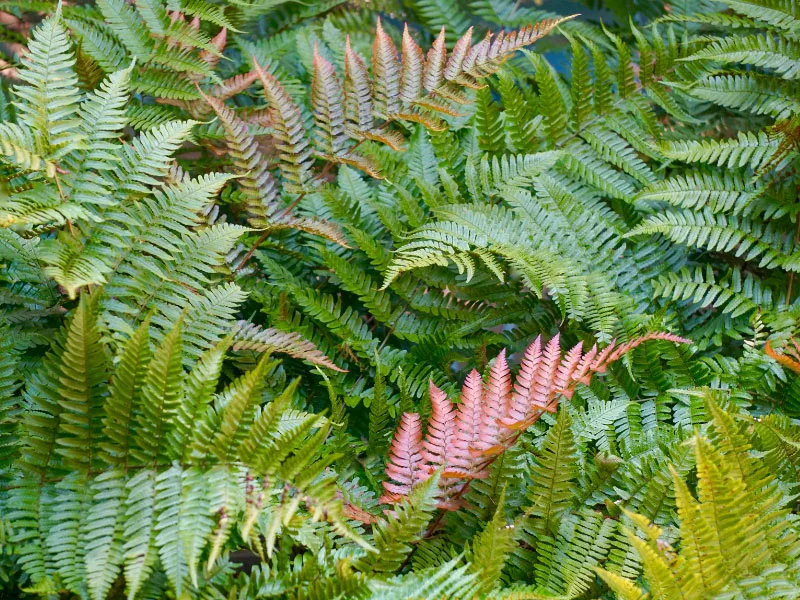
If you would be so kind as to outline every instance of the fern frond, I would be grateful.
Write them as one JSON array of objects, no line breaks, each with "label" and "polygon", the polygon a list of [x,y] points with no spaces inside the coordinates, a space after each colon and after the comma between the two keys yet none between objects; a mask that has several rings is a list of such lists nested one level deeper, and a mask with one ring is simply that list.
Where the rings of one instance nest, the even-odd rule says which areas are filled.
[{"label": "fern frond", "polygon": [[[633,522],[647,535],[644,540],[628,531],[628,537],[641,557],[647,582],[654,593],[699,597],[710,594],[724,594],[743,589],[779,589],[791,584],[794,574],[776,577],[776,573],[768,566],[797,555],[797,544],[791,537],[778,533],[786,528],[784,500],[772,473],[766,472],[748,452],[748,445],[741,447],[735,438],[741,435],[731,427],[733,419],[711,403],[711,411],[719,428],[716,445],[696,435],[694,442],[694,451],[697,463],[697,499],[693,496],[682,477],[673,470],[678,515],[681,523],[680,550],[677,554],[660,542],[661,530],[639,515],[628,513]],[[722,447],[735,455],[733,462],[723,460]],[[632,591],[632,587],[614,579],[613,587]],[[741,515],[749,512],[754,518],[743,520]]]},{"label": "fern frond", "polygon": [[[777,118],[787,118],[800,112],[800,104],[796,99],[800,91],[800,85],[792,81],[784,81],[773,76],[754,74],[738,74],[711,76],[698,80],[686,91],[696,97],[713,102],[727,108],[759,114],[771,115]],[[797,68],[800,69],[800,61]]]},{"label": "fern frond", "polygon": [[82,137],[77,130],[78,123],[77,110],[80,100],[77,77],[74,70],[75,57],[61,18],[61,11],[47,19],[36,29],[28,46],[28,54],[23,60],[24,67],[19,74],[22,84],[14,90],[20,100],[17,107],[18,120],[36,135],[35,145],[37,152],[49,158],[57,158],[71,147],[80,146],[83,142]]},{"label": "fern frond", "polygon": [[78,472],[87,472],[93,469],[98,458],[89,451],[99,445],[102,398],[106,392],[105,374],[107,357],[100,341],[100,333],[97,326],[96,305],[86,296],[82,296],[78,308],[73,317],[65,342],[61,362],[59,382],[63,387],[61,403],[63,410],[60,416],[60,427],[57,452],[63,457],[65,464]]},{"label": "fern frond", "polygon": [[708,206],[713,213],[741,214],[746,212],[748,207],[762,192],[736,172],[717,173],[706,171],[696,171],[652,183],[637,194],[637,200],[651,202],[666,202],[680,208],[698,209]]},{"label": "fern frond", "polygon": [[386,493],[381,499],[384,504],[398,501],[402,497],[407,496],[416,485],[428,478],[429,472],[424,468],[423,455],[421,421],[419,415],[411,413],[404,413],[391,444],[387,466],[387,475],[392,481],[382,482]]},{"label": "fern frond", "polygon": [[598,575],[621,600],[645,600],[649,597],[645,591],[640,588],[633,582],[615,573],[596,567],[595,569]]},{"label": "fern frond", "polygon": [[136,60],[146,64],[154,48],[154,41],[150,37],[146,26],[134,8],[123,0],[99,0],[97,4],[103,16],[126,49]]},{"label": "fern frond", "polygon": [[369,586],[374,591],[373,598],[389,600],[396,598],[416,597],[432,600],[445,597],[457,600],[468,600],[475,597],[481,587],[476,574],[469,572],[468,564],[459,566],[460,556],[435,568],[423,570],[406,575],[393,578],[385,582],[377,579]]},{"label": "fern frond", "polygon": [[285,188],[288,193],[302,193],[311,183],[312,152],[303,123],[300,109],[291,98],[278,80],[254,61],[254,68],[262,84],[264,92],[273,114],[276,131],[277,148],[281,154],[281,172],[286,181]]},{"label": "fern frond", "polygon": [[697,268],[692,271],[684,269],[680,272],[663,275],[653,282],[654,292],[658,296],[671,298],[677,301],[688,300],[702,308],[718,308],[724,314],[730,314],[732,319],[745,314],[759,306],[766,307],[773,305],[772,290],[760,283],[750,272],[743,277],[741,271],[737,269],[732,270],[723,277],[717,278],[709,265],[706,269]]},{"label": "fern frond", "polygon": [[[378,115],[386,119],[399,112],[400,102],[401,67],[398,57],[398,53],[393,41],[385,32],[379,19],[377,23],[375,38],[372,51],[372,72],[374,79],[374,109]],[[408,60],[413,60],[415,56],[409,55]]]},{"label": "fern frond", "polygon": [[166,456],[166,442],[171,416],[176,413],[183,400],[183,383],[185,376],[183,368],[182,341],[182,332],[183,324],[179,321],[164,339],[159,347],[154,353],[149,365],[142,389],[141,411],[137,414],[136,425],[141,434],[138,438],[136,447],[131,449],[131,455],[144,464],[159,464]]},{"label": "fern frond", "polygon": [[312,95],[311,101],[314,108],[315,126],[315,132],[320,150],[333,160],[343,152],[345,145],[344,93],[341,84],[333,67],[328,61],[320,56],[315,45],[313,61]]},{"label": "fern frond", "polygon": [[206,97],[206,101],[215,112],[225,130],[226,138],[235,169],[241,175],[240,184],[247,208],[252,215],[252,223],[254,227],[264,227],[269,224],[278,208],[277,203],[278,189],[277,184],[269,170],[267,161],[258,148],[256,141],[250,136],[247,125],[219,100],[211,97]]},{"label": "fern frond", "polygon": [[779,141],[762,132],[756,134],[748,132],[739,132],[736,138],[719,140],[689,141],[672,142],[661,146],[662,153],[669,158],[686,162],[699,162],[732,168],[749,166],[753,169],[757,170],[768,164],[779,147]]},{"label": "fern frond", "polygon": [[514,539],[515,535],[514,529],[507,522],[505,514],[505,491],[502,491],[493,518],[487,523],[485,528],[472,542],[472,554],[471,561],[473,570],[478,573],[483,591],[489,592],[497,588],[502,570],[507,556],[515,545]]},{"label": "fern frond", "polygon": [[800,29],[800,19],[794,6],[785,0],[724,0],[724,4],[741,14],[766,23],[775,27],[795,33]]},{"label": "fern frond", "polygon": [[[374,544],[377,552],[369,554],[356,562],[355,566],[363,571],[380,573],[395,572],[411,550],[411,544],[419,540],[424,533],[423,530],[430,520],[436,508],[436,497],[438,493],[439,473],[434,473],[414,489],[409,496],[403,498],[385,518],[374,525]],[[409,423],[419,431],[418,415],[415,426],[413,416]]]},{"label": "fern frond", "polygon": [[[13,162],[17,169],[27,171],[38,171],[44,166],[48,177],[52,177],[56,171],[56,164],[44,158],[36,152],[34,141],[27,130],[14,123],[0,123],[0,149],[9,162]],[[4,219],[5,223],[11,218],[10,215]]]},{"label": "fern frond", "polygon": [[[457,510],[470,480],[488,477],[487,467],[517,441],[522,431],[534,424],[545,412],[555,412],[560,394],[570,399],[578,383],[588,384],[593,374],[606,372],[608,365],[647,340],[659,339],[680,343],[689,341],[667,333],[651,333],[619,345],[614,342],[601,351],[595,346],[586,353],[582,353],[582,344],[575,345],[562,359],[558,335],[552,339],[543,351],[541,339],[537,339],[526,351],[517,380],[512,386],[504,353],[498,356],[488,378],[486,389],[480,375],[475,369],[466,377],[457,409],[436,386],[430,388],[432,409],[427,433],[423,443],[420,416],[413,413],[404,413],[392,444],[387,472],[389,480],[383,484],[388,493],[381,498],[384,503],[395,503],[401,500],[432,472],[444,467],[442,484],[440,488],[439,507],[448,510]],[[551,469],[544,469],[544,476],[551,476]],[[559,431],[569,430],[568,425],[562,425]]]},{"label": "fern frond", "polygon": [[785,255],[794,249],[773,229],[750,219],[713,213],[708,209],[701,212],[683,211],[672,211],[649,217],[627,235],[631,237],[645,234],[662,233],[674,242],[712,251],[729,252],[746,260],[759,259],[760,266],[771,268],[785,265],[794,270],[794,259]]},{"label": "fern frond", "polygon": [[3,350],[0,361],[0,481],[5,481],[12,458],[16,453],[16,448],[18,441],[17,423],[15,418],[18,410],[15,393],[21,384],[16,372],[21,353],[14,347],[13,338],[4,331],[0,341]]},{"label": "fern frond", "polygon": [[525,531],[539,537],[553,536],[557,533],[561,514],[568,508],[572,500],[577,476],[577,450],[571,429],[571,422],[565,409],[559,412],[555,426],[547,433],[532,474],[532,482],[528,499],[532,505],[524,512],[528,519],[525,524]]},{"label": "fern frond", "polygon": [[294,332],[286,332],[271,328],[263,328],[255,324],[244,321],[237,321],[235,328],[233,342],[233,350],[250,350],[269,353],[276,352],[289,354],[290,356],[329,368],[335,371],[343,372],[345,371],[336,365],[311,342]]}]

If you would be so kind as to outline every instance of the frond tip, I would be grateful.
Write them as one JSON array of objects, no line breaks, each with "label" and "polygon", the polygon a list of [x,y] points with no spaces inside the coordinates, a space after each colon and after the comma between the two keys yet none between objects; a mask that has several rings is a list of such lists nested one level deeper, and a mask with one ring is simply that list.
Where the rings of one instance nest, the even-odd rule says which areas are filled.
[{"label": "frond tip", "polygon": [[525,350],[517,379],[513,383],[504,351],[497,357],[486,382],[475,369],[467,376],[457,406],[434,384],[430,382],[431,413],[423,439],[421,417],[414,413],[404,413],[391,445],[386,471],[389,481],[382,483],[386,492],[380,500],[385,503],[396,503],[408,496],[415,486],[442,468],[437,500],[440,509],[457,510],[471,479],[486,477],[488,465],[515,443],[523,431],[532,425],[546,412],[556,412],[560,395],[570,399],[579,383],[588,384],[593,374],[605,372],[609,365],[645,341],[661,340],[679,343],[692,343],[687,339],[665,332],[653,332],[621,344],[614,342],[600,351],[595,344],[588,352],[583,352],[582,343],[577,344],[562,357],[559,337],[555,336],[545,346],[540,336]]}]

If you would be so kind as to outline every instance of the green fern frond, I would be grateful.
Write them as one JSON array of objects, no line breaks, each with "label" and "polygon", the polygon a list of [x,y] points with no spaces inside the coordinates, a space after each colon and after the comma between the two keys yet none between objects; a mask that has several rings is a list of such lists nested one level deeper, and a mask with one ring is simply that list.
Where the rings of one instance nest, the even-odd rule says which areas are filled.
[{"label": "green fern frond", "polygon": [[768,75],[743,73],[739,74],[711,76],[695,81],[690,88],[685,88],[687,92],[701,99],[710,101],[730,109],[745,111],[760,115],[765,114],[780,118],[787,118],[800,112],[800,104],[796,99],[800,91],[800,85],[792,81],[785,81]]},{"label": "green fern frond", "polygon": [[469,572],[467,565],[458,565],[462,561],[458,557],[436,568],[421,571],[402,576],[398,576],[387,581],[375,580],[370,587],[373,593],[372,598],[387,600],[400,600],[400,598],[416,597],[421,599],[434,600],[444,597],[463,600],[473,599],[480,589],[476,574]]},{"label": "green fern frond", "polygon": [[[693,497],[682,476],[673,471],[679,519],[681,523],[680,550],[676,557],[670,547],[664,548],[660,540],[662,531],[638,515],[628,513],[635,524],[647,534],[644,540],[629,532],[629,539],[638,552],[643,563],[645,578],[653,593],[678,597],[702,597],[712,594],[725,594],[740,590],[777,590],[788,589],[794,576],[792,572],[781,575],[767,565],[795,560],[798,549],[792,535],[784,535],[789,525],[783,517],[786,510],[780,506],[785,501],[771,474],[757,466],[757,459],[747,454],[748,446],[735,441],[740,435],[730,416],[711,403],[711,409],[719,428],[717,445],[697,436],[693,441],[697,464],[697,498]],[[614,588],[624,590],[635,598],[633,586],[601,574]],[[736,456],[732,464],[723,460],[722,447]],[[751,520],[741,520],[744,513],[751,514]],[[753,509],[757,503],[761,510]]]},{"label": "green fern frond", "polygon": [[800,31],[800,17],[797,13],[796,7],[790,2],[786,0],[724,0],[724,3],[738,13],[787,31],[793,33]]},{"label": "green fern frond", "polygon": [[576,459],[576,448],[572,433],[570,418],[566,410],[561,410],[555,425],[549,432],[543,443],[539,458],[532,474],[532,484],[530,488],[529,500],[532,504],[526,511],[525,531],[537,536],[550,536],[556,532],[561,514],[571,503],[577,470]]},{"label": "green fern frond", "polygon": [[483,592],[489,592],[497,588],[506,558],[515,545],[514,541],[515,533],[513,526],[507,522],[505,512],[505,491],[502,491],[496,506],[494,517],[487,523],[485,529],[472,540],[471,557],[472,569],[478,573]]},{"label": "green fern frond", "polygon": [[[37,171],[44,167],[48,177],[54,177],[56,170],[56,164],[40,156],[35,149],[34,141],[26,130],[14,123],[0,123],[0,147],[4,156],[18,169],[24,171]],[[11,219],[10,214],[5,220]]]},{"label": "green fern frond", "polygon": [[37,153],[56,160],[67,149],[79,146],[84,142],[77,128],[79,122],[76,114],[80,99],[77,77],[74,70],[75,62],[73,50],[62,22],[61,10],[54,15],[47,19],[36,29],[28,47],[28,54],[23,61],[24,68],[20,72],[21,84],[14,89],[19,99],[17,107],[18,120],[36,136],[35,145]]},{"label": "green fern frond", "polygon": [[786,79],[796,79],[800,69],[800,47],[790,40],[768,35],[748,35],[746,36],[732,36],[718,40],[683,60],[711,60],[726,63],[737,63],[774,70],[778,75]]},{"label": "green fern frond", "polygon": [[19,408],[17,404],[15,394],[21,383],[17,377],[16,371],[20,357],[20,353],[14,346],[12,336],[3,331],[0,341],[3,349],[0,360],[0,481],[5,481],[10,467],[11,459],[16,453],[16,447],[18,440],[17,423],[16,419]]},{"label": "green fern frond", "polygon": [[762,132],[756,134],[748,132],[739,132],[736,138],[720,140],[688,141],[673,142],[661,145],[661,151],[666,157],[687,162],[698,162],[733,168],[750,166],[753,170],[757,170],[768,164],[779,147],[779,141]]},{"label": "green fern frond", "polygon": [[662,297],[670,298],[677,301],[688,300],[702,308],[716,307],[724,314],[730,314],[733,319],[760,307],[768,307],[773,305],[772,290],[764,285],[750,273],[743,276],[740,270],[733,269],[723,277],[716,277],[711,267],[707,265],[707,269],[697,268],[692,271],[685,269],[678,273],[670,273],[659,277],[653,284],[655,294]]},{"label": "green fern frond", "polygon": [[137,13],[134,7],[121,0],[99,0],[97,4],[103,16],[126,49],[136,60],[142,63],[147,62],[154,48],[154,42],[150,37],[147,29]]},{"label": "green fern frond", "polygon": [[374,544],[377,551],[362,558],[354,565],[361,570],[369,572],[393,572],[401,565],[412,548],[410,544],[417,542],[424,534],[424,530],[436,509],[436,498],[438,491],[439,474],[435,473],[424,482],[415,488],[407,499],[395,506],[393,511],[386,518],[374,525]]},{"label": "green fern frond", "polygon": [[747,218],[742,218],[720,214],[715,215],[708,209],[701,212],[683,211],[668,212],[649,217],[641,224],[628,233],[627,238],[645,234],[661,233],[673,241],[687,246],[722,252],[730,252],[735,256],[750,260],[759,259],[759,265],[766,268],[783,267],[794,269],[793,249],[775,229]]},{"label": "green fern frond", "polygon": [[761,191],[737,172],[727,172],[721,173],[706,171],[696,171],[655,182],[638,193],[637,200],[648,202],[666,202],[680,208],[700,209],[706,206],[714,213],[726,213],[734,215],[746,213],[753,200],[760,196]]}]

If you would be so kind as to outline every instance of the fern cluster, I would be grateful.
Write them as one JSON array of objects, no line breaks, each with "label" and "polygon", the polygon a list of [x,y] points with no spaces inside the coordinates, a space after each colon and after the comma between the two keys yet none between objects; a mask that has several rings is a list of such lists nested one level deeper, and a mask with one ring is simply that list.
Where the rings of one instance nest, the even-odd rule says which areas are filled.
[{"label": "fern cluster", "polygon": [[465,598],[797,598],[800,581],[796,489],[800,476],[800,281],[800,206],[796,200],[800,162],[800,11],[789,0],[603,0],[578,17],[511,0],[97,0],[82,2],[7,0],[0,8],[0,596],[89,598]]}]

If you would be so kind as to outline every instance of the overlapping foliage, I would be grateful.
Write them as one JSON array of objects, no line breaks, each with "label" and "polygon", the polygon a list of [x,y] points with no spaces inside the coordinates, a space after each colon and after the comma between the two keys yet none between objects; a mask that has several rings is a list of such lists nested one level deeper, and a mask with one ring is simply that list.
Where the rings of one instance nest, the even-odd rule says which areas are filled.
[{"label": "overlapping foliage", "polygon": [[514,0],[323,0],[101,0],[65,3],[6,0],[0,12],[0,594],[93,598],[797,598],[800,585],[795,496],[799,475],[800,366],[798,320],[800,108],[798,101],[800,12],[785,0],[604,1],[579,18]]}]

